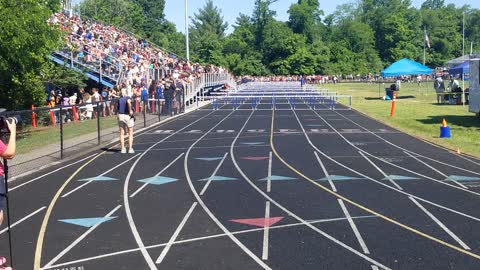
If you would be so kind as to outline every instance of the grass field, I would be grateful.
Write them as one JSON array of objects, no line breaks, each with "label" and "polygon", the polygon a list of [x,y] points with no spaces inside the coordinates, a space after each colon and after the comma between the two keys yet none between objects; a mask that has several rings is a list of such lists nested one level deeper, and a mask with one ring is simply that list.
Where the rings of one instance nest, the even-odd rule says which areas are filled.
[{"label": "grass field", "polygon": [[[416,83],[403,83],[397,102],[394,118],[390,118],[391,101],[384,101],[379,98],[385,95],[385,89],[389,84],[380,84],[380,89],[378,84],[356,83],[342,83],[335,85],[325,85],[324,88],[335,91],[341,94],[353,96],[353,107],[357,110],[366,114],[380,121],[405,132],[445,147],[449,148],[480,157],[480,118],[475,116],[475,114],[468,112],[468,105],[464,106],[460,105],[437,105],[436,96],[433,87],[433,83],[423,83],[420,88]],[[439,128],[444,117],[447,121],[451,128],[452,134],[452,139],[439,139]]]},{"label": "grass field", "polygon": [[[17,135],[17,154],[24,154],[40,147],[52,144],[58,144],[60,148],[60,128],[57,124],[57,127],[45,127],[34,129],[30,128],[20,131]],[[63,132],[64,140],[66,140],[88,134],[97,133],[97,120],[93,119],[76,123],[71,122],[63,125]],[[117,126],[117,117],[105,117],[100,119],[101,127],[100,125],[101,130],[112,128]]]}]

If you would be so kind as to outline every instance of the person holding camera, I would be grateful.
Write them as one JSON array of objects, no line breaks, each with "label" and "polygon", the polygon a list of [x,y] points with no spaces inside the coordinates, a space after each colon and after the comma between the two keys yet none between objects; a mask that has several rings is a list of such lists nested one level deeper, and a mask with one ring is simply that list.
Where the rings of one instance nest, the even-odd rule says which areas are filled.
[{"label": "person holding camera", "polygon": [[120,137],[121,153],[123,154],[127,153],[124,140],[124,135],[125,129],[128,129],[128,141],[129,147],[128,154],[134,154],[133,145],[133,136],[134,118],[134,114],[132,104],[132,100],[128,94],[126,88],[121,88],[121,97],[118,101],[117,106],[118,117],[120,132]]},{"label": "person holding camera", "polygon": [[[9,141],[7,145],[4,144],[2,140],[0,140],[0,157],[3,159],[0,165],[0,226],[3,222],[4,212],[7,206],[7,199],[5,177],[5,171],[3,160],[6,160],[11,159],[15,156],[16,148],[16,119],[6,119],[6,124],[10,133]],[[11,270],[11,267],[5,267],[6,260],[4,257],[0,257],[0,270]]]}]

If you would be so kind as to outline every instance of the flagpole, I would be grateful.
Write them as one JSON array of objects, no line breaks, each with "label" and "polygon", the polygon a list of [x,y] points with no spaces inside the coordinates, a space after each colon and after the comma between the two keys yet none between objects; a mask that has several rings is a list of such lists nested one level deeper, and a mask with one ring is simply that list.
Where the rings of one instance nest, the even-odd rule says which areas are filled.
[{"label": "flagpole", "polygon": [[423,48],[423,65],[427,64],[426,63],[426,35],[427,37],[426,31],[426,27],[424,27]]}]

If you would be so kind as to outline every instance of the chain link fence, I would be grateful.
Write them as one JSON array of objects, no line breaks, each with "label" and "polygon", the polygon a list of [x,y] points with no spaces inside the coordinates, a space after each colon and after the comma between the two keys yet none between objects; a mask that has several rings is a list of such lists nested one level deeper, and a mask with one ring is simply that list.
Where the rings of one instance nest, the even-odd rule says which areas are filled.
[{"label": "chain link fence", "polygon": [[[113,99],[94,103],[72,106],[63,106],[36,108],[29,110],[4,112],[0,115],[7,117],[15,117],[20,119],[17,129],[17,146],[16,157],[9,163],[10,173],[14,177],[35,169],[50,165],[63,159],[74,157],[102,145],[106,145],[119,138],[119,130],[117,116],[117,100]],[[185,102],[184,92],[182,91],[172,99],[151,99],[131,98],[135,117],[135,125],[134,130],[151,126],[171,116],[185,112]],[[9,133],[4,133],[3,138],[4,142],[8,142]]]}]

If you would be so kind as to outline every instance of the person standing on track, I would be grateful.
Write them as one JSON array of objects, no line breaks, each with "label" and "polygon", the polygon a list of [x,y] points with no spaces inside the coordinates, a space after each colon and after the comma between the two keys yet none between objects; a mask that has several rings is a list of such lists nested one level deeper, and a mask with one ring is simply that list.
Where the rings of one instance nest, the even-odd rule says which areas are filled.
[{"label": "person standing on track", "polygon": [[127,128],[128,131],[128,141],[129,147],[128,154],[134,154],[133,143],[133,135],[134,119],[134,115],[131,98],[128,96],[126,88],[121,88],[121,97],[118,101],[117,107],[119,127],[120,129],[120,137],[121,153],[123,154],[127,153],[125,146],[124,137],[124,133]]},{"label": "person standing on track", "polygon": [[[16,148],[16,122],[7,120],[6,123],[8,128],[10,132],[10,136],[9,141],[7,146],[0,140],[0,157],[6,160],[11,159],[15,156]],[[6,188],[4,167],[3,163],[0,163],[0,226],[3,222],[4,215],[4,211],[6,208]],[[6,260],[4,257],[0,257],[0,270],[11,270],[11,267],[5,267]]]}]

